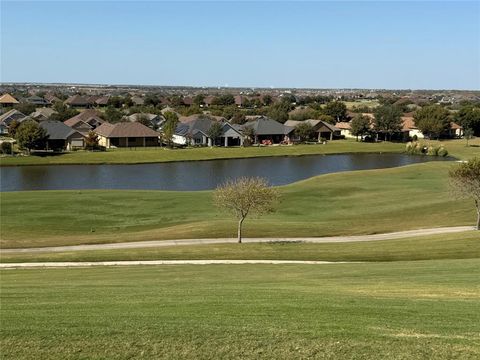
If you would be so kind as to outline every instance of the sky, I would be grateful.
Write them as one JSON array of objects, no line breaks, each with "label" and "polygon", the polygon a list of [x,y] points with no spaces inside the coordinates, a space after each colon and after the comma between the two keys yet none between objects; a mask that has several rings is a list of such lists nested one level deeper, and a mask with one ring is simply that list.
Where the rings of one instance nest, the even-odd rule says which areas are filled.
[{"label": "sky", "polygon": [[313,2],[238,2],[84,1],[30,2],[1,0],[0,81],[5,82],[40,82],[196,86],[323,88],[441,89],[480,90],[480,2],[417,1],[413,2],[365,2],[361,1]]}]

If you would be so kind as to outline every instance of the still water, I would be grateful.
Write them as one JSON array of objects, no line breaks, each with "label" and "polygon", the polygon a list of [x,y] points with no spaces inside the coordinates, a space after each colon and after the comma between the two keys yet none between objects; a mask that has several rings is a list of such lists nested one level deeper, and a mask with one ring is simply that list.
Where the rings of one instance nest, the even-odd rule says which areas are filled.
[{"label": "still water", "polygon": [[272,185],[283,185],[318,175],[344,171],[388,168],[431,161],[444,161],[449,159],[435,157],[398,154],[342,154],[338,155],[321,155],[219,160],[127,165],[61,165],[4,167],[0,168],[0,191],[49,190],[88,189],[145,189],[168,190],[202,190],[213,189],[227,179],[242,176],[258,176],[267,178]]}]

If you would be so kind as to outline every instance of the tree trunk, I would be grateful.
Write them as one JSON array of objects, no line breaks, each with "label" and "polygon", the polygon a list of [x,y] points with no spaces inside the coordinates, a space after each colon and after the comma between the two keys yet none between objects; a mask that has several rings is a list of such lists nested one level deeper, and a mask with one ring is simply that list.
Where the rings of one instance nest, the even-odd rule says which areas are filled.
[{"label": "tree trunk", "polygon": [[476,229],[479,230],[480,230],[480,204],[478,200],[475,200],[475,202],[477,213],[477,220]]},{"label": "tree trunk", "polygon": [[242,243],[242,226],[244,219],[245,218],[241,218],[238,223],[238,243]]}]

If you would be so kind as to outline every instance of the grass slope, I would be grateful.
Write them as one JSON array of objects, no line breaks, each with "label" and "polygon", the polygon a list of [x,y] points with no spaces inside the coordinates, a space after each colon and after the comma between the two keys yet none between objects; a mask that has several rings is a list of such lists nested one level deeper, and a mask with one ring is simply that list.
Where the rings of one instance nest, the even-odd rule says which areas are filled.
[{"label": "grass slope", "polygon": [[459,259],[480,258],[480,232],[473,231],[462,233],[415,237],[405,239],[348,243],[332,243],[318,244],[277,242],[252,244],[226,244],[187,246],[176,246],[156,248],[149,248],[83,251],[51,253],[33,253],[1,254],[0,262],[38,262],[61,261],[102,261],[125,260],[152,260],[223,259],[300,260],[355,261],[397,261],[447,259]]},{"label": "grass slope", "polygon": [[[357,142],[353,140],[330,141],[327,145],[304,145],[236,148],[195,148],[170,150],[163,148],[111,149],[105,152],[95,152],[79,151],[53,156],[42,157],[34,156],[0,157],[0,166],[37,165],[72,164],[103,164],[107,163],[114,164],[145,163],[179,161],[257,157],[276,156],[295,156],[315,154],[321,154],[371,152],[377,153],[386,152],[403,152],[406,144],[385,142],[373,144]],[[442,142],[452,156],[465,159],[476,153],[480,156],[480,137],[469,141],[474,146],[466,148],[464,140],[447,140]],[[423,141],[427,143],[439,143],[436,141]]]},{"label": "grass slope", "polygon": [[[289,237],[379,233],[429,227],[467,225],[475,223],[474,206],[468,201],[455,200],[450,194],[446,175],[452,163],[426,163],[397,168],[332,174],[318,177],[281,187],[282,200],[277,212],[258,219],[249,219],[245,225],[245,237]],[[230,216],[215,209],[211,200],[211,192],[115,191],[32,191],[0,194],[1,208],[0,222],[2,247],[23,247],[181,238],[235,237],[236,224]]]},{"label": "grass slope", "polygon": [[113,149],[103,152],[96,152],[78,151],[55,156],[40,157],[36,156],[18,157],[8,157],[0,158],[0,165],[4,166],[13,165],[39,165],[62,164],[99,164],[108,163],[117,164],[162,162],[238,158],[274,156],[294,156],[314,154],[324,154],[358,152],[401,152],[405,149],[404,144],[386,142],[377,144],[363,143],[350,140],[329,142],[328,145],[319,145],[274,146],[268,147],[224,148],[220,147],[210,148],[206,147],[200,148],[174,149],[157,148]]},{"label": "grass slope", "polygon": [[2,305],[0,312],[2,359],[138,359],[142,358],[223,359],[281,359],[304,358],[327,359],[478,359],[480,355],[480,290],[478,286],[480,260],[444,260],[440,261],[325,265],[181,266],[2,271],[1,293]]}]

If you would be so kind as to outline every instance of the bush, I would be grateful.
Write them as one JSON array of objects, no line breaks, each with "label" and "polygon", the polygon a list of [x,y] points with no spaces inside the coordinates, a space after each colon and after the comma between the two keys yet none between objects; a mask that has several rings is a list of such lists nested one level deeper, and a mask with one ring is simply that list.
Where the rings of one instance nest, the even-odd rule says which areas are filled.
[{"label": "bush", "polygon": [[448,154],[448,153],[447,149],[442,146],[441,146],[438,151],[438,156],[446,157]]},{"label": "bush", "polygon": [[406,145],[406,153],[414,155],[425,155],[425,154],[429,156],[440,156],[444,157],[448,155],[448,151],[442,146],[434,145],[427,146],[424,144],[419,142],[415,142],[411,141],[413,142],[408,142]]},{"label": "bush", "polygon": [[0,153],[3,154],[12,154],[12,144],[9,142],[2,142],[0,145]]}]

